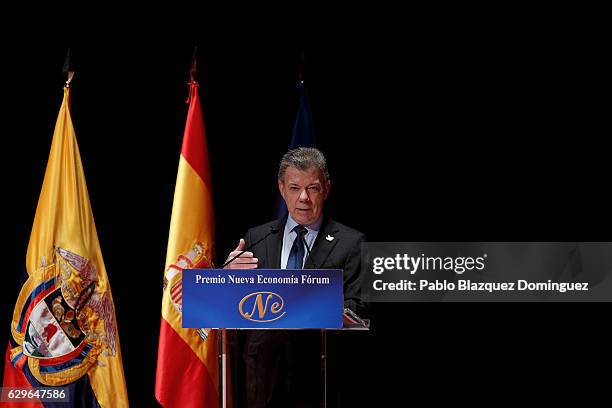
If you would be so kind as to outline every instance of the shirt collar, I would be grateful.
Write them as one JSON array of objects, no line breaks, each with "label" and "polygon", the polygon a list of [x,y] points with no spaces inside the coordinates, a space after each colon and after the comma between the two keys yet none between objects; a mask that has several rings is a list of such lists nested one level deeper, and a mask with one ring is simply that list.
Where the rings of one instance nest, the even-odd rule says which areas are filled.
[{"label": "shirt collar", "polygon": [[[307,228],[308,232],[313,232],[317,233],[320,229],[322,222],[323,218],[321,215],[318,220],[308,225],[303,226]],[[287,230],[285,231],[291,232],[295,226],[299,225],[298,224],[291,216],[289,213],[285,229]]]}]

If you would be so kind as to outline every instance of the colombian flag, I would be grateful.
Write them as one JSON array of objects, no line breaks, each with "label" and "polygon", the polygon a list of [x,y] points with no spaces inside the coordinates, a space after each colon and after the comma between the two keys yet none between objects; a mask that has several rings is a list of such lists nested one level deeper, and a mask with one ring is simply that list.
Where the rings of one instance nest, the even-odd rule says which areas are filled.
[{"label": "colombian flag", "polygon": [[[50,154],[31,232],[26,258],[27,280],[23,285],[15,306],[11,327],[11,340],[6,356],[3,387],[31,387],[54,386],[69,387],[71,406],[88,407],[129,407],[123,370],[120,346],[112,295],[98,239],[79,151],[70,113],[70,89],[68,84],[64,89],[64,95],[53,136]],[[29,406],[43,407],[47,404],[36,402]]]},{"label": "colombian flag", "polygon": [[165,408],[218,407],[218,342],[217,331],[206,329],[182,329],[182,268],[206,268],[212,265],[214,231],[213,208],[207,144],[202,111],[198,93],[198,83],[192,80],[190,84],[189,105],[175,190],[166,259],[156,382],[156,398]]}]

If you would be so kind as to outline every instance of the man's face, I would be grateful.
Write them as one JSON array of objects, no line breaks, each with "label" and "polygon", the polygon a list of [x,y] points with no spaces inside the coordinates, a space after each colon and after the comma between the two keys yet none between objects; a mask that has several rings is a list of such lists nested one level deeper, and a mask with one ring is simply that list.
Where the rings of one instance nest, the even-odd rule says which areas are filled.
[{"label": "man's face", "polygon": [[318,169],[314,168],[305,171],[299,170],[294,167],[288,167],[285,172],[284,178],[278,182],[280,192],[286,203],[289,213],[296,222],[303,225],[308,225],[318,220],[322,213],[323,208],[323,204],[329,193],[330,187],[330,181],[325,181]]}]

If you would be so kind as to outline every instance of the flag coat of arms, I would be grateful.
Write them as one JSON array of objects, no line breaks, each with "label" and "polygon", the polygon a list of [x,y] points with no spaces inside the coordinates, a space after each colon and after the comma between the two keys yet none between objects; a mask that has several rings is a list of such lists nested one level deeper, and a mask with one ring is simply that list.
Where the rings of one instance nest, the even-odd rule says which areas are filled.
[{"label": "flag coat of arms", "polygon": [[[70,89],[67,84],[55,128],[49,157],[29,241],[26,258],[27,279],[23,285],[15,305],[11,327],[11,337],[5,360],[4,387],[27,387],[60,386],[70,388],[72,406],[99,407],[128,407],[128,401],[112,294],[98,239],[79,151],[70,112]],[[41,407],[47,404],[36,402],[29,405]]]},{"label": "flag coat of arms", "polygon": [[190,83],[189,105],[174,195],[163,285],[162,314],[159,343],[155,395],[160,404],[166,408],[218,407],[218,334],[216,330],[182,328],[182,269],[187,268],[204,268],[212,266],[214,231],[213,208],[207,146],[203,115],[198,92],[198,84],[193,79]]}]

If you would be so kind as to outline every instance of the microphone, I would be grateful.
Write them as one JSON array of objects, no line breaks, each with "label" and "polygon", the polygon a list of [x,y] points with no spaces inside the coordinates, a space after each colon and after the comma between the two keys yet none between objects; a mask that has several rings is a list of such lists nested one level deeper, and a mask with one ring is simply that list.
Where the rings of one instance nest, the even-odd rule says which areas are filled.
[{"label": "microphone", "polygon": [[314,267],[314,269],[319,269],[316,265],[313,257],[312,256],[310,249],[305,239],[305,234],[298,234],[300,238],[308,253],[308,258],[311,260]]},{"label": "microphone", "polygon": [[272,234],[277,232],[278,234],[279,230],[276,226],[270,226],[270,231],[260,239],[253,243],[248,246],[238,254],[223,264],[220,269],[223,269],[228,265],[247,251],[266,239]]}]

